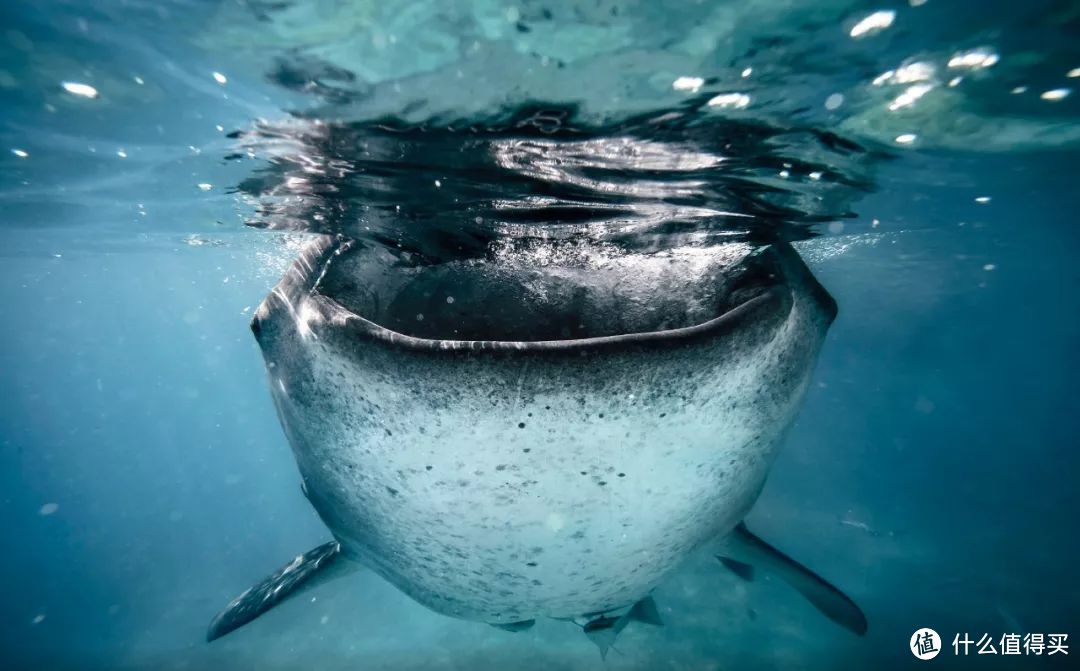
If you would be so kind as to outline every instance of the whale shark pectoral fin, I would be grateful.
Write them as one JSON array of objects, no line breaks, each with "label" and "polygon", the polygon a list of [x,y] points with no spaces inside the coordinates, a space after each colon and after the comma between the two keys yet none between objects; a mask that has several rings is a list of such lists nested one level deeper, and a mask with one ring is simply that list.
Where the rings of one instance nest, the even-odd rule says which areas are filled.
[{"label": "whale shark pectoral fin", "polygon": [[283,601],[317,585],[352,572],[357,566],[341,556],[339,542],[331,541],[298,556],[290,563],[231,601],[228,606],[214,617],[207,631],[206,640],[210,642],[250,622]]},{"label": "whale shark pectoral fin", "polygon": [[[745,579],[752,579],[752,564],[756,564],[777,575],[797,590],[829,619],[860,636],[866,633],[868,625],[865,615],[857,605],[837,588],[801,564],[790,558],[749,531],[744,523],[740,522],[729,537],[730,547],[742,559],[736,560],[721,556],[716,557],[736,574]],[[743,567],[751,569],[747,575]]]}]

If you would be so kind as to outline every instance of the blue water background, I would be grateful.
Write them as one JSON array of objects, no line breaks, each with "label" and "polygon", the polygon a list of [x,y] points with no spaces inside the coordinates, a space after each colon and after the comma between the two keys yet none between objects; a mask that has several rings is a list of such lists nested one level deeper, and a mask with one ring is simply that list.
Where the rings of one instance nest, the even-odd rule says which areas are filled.
[{"label": "blue water background", "polygon": [[[222,66],[191,45],[159,43],[144,34],[130,41],[120,25],[108,44],[75,46],[99,64],[109,60],[161,87],[158,98],[97,113],[51,115],[9,91],[0,125],[2,186],[0,232],[0,666],[13,669],[302,668],[344,669],[605,668],[595,649],[570,623],[548,622],[517,636],[434,615],[368,572],[283,606],[213,646],[201,641],[208,620],[228,599],[296,554],[329,538],[300,492],[298,476],[267,391],[261,355],[248,329],[249,314],[276,281],[294,249],[279,235],[242,227],[243,210],[225,190],[251,168],[217,160],[231,145],[215,127],[238,128],[297,102],[253,72],[230,72],[229,99],[206,74]],[[1079,457],[1077,453],[1080,244],[1077,152],[982,154],[933,152],[888,162],[875,176],[880,189],[857,204],[860,221],[881,221],[870,233],[800,242],[808,263],[841,306],[803,408],[750,520],[758,532],[847,591],[867,612],[871,631],[860,640],[829,623],[783,583],[765,580],[746,585],[703,555],[656,592],[667,627],[627,629],[605,666],[612,669],[879,668],[914,666],[906,641],[917,627],[992,636],[1015,630],[1080,633],[1080,585],[1075,572]],[[86,8],[60,3],[56,21],[70,21]],[[999,658],[982,658],[970,668],[1018,668]],[[24,31],[44,39],[49,26],[27,20]],[[948,669],[964,665],[947,653],[934,662]],[[27,147],[31,161],[9,155],[7,147]],[[1056,658],[1023,668],[1067,667]],[[111,160],[117,148],[128,148],[127,161]]]}]

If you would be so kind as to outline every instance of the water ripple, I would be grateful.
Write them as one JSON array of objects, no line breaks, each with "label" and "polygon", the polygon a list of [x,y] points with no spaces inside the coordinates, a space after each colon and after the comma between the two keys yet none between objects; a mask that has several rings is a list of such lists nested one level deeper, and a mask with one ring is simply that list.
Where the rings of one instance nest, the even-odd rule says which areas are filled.
[{"label": "water ripple", "polygon": [[724,118],[710,112],[705,96],[680,107],[622,119],[603,125],[580,123],[572,106],[529,104],[483,119],[433,120],[418,125],[391,118],[349,123],[294,117],[277,123],[265,122],[235,137],[245,153],[266,159],[269,163],[239,184],[238,191],[253,200],[258,215],[248,224],[262,228],[336,234],[415,252],[433,261],[490,251],[495,240],[589,240],[637,250],[732,241],[766,244],[776,240],[798,240],[821,234],[820,224],[853,217],[852,202],[873,187],[872,168],[883,156],[835,133],[821,129]]}]

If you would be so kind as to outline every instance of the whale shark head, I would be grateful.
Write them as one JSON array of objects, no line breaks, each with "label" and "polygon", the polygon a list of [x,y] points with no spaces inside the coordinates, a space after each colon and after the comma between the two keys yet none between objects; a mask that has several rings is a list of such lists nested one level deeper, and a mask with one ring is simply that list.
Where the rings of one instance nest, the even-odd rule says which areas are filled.
[{"label": "whale shark head", "polygon": [[317,234],[258,310],[252,325],[265,357],[272,393],[301,472],[303,491],[334,536],[238,597],[215,619],[208,636],[213,639],[249,621],[288,596],[350,566],[366,565],[433,610],[522,632],[540,615],[573,620],[604,651],[631,620],[658,625],[648,592],[697,547],[718,538],[731,543],[723,564],[745,578],[753,567],[772,568],[829,617],[859,634],[866,618],[842,593],[748,531],[741,521],[760,492],[784,431],[795,415],[836,306],[787,242],[823,234],[819,224],[844,220],[854,230],[850,203],[873,186],[868,172],[881,156],[827,130],[718,116],[704,94],[674,108],[600,119],[582,116],[573,106],[538,103],[462,119],[333,121],[300,117],[259,124],[238,139],[271,162],[237,187],[258,205],[251,226]]},{"label": "whale shark head", "polygon": [[267,360],[275,401],[298,462],[309,498],[347,554],[376,570],[407,593],[436,611],[497,624],[517,623],[542,615],[571,618],[635,604],[694,548],[734,527],[751,506],[763,484],[779,438],[793,417],[835,306],[792,248],[783,243],[757,250],[741,244],[644,253],[616,253],[588,244],[526,244],[498,249],[486,257],[430,264],[325,235],[313,241],[258,310],[252,325]]}]

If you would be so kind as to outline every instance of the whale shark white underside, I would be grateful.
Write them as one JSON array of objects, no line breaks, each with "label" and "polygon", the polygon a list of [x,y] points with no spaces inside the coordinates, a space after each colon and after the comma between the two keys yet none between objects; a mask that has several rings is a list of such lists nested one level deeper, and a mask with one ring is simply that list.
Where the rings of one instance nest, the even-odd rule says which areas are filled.
[{"label": "whale shark white underside", "polygon": [[527,255],[416,266],[344,239],[323,235],[309,245],[258,309],[252,326],[266,359],[274,400],[300,469],[304,491],[335,539],[300,556],[232,601],[212,622],[206,637],[211,641],[246,624],[290,596],[366,566],[419,602],[438,612],[518,631],[542,616],[574,620],[604,653],[629,621],[662,624],[649,594],[688,554],[723,538],[727,549],[718,559],[742,578],[753,579],[755,565],[784,578],[829,618],[861,636],[868,626],[861,610],[838,589],[750,532],[742,521],[761,491],[780,440],[796,414],[828,326],[836,315],[835,303],[790,246],[779,243],[752,253],[729,248],[632,254],[596,263],[537,264]]}]

